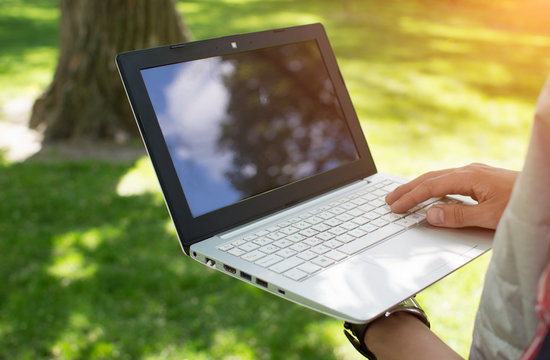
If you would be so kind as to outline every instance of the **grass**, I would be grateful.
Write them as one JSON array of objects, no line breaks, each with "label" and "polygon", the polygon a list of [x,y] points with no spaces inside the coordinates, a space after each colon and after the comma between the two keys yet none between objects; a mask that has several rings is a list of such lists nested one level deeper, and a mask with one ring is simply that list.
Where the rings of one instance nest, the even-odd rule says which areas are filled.
[{"label": "grass", "polygon": [[[19,359],[350,359],[359,358],[342,334],[340,322],[287,302],[215,272],[183,257],[147,159],[115,163],[96,159],[81,161],[58,159],[54,160],[0,161],[0,358]],[[536,96],[549,71],[550,30],[540,1],[486,3],[481,1],[314,1],[196,0],[177,3],[196,39],[317,21],[325,24],[379,169],[409,177],[431,169],[480,161],[516,169],[521,168]],[[56,1],[0,0],[0,96],[0,107],[18,99],[37,96],[52,78],[57,56],[57,23],[59,16]],[[435,332],[465,357],[470,343],[473,320],[488,259],[486,255],[418,295],[429,313]],[[0,110],[0,122],[6,117]]]}]

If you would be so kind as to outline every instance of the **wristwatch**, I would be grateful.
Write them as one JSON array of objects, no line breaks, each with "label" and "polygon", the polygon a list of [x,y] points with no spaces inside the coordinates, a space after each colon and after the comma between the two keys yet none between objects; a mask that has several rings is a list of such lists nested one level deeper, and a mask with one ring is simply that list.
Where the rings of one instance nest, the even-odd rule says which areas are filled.
[{"label": "wristwatch", "polygon": [[430,323],[425,312],[414,298],[412,297],[405,300],[389,309],[381,316],[363,324],[355,324],[347,322],[344,323],[344,333],[353,346],[365,357],[370,360],[376,360],[376,356],[368,349],[364,341],[366,331],[370,324],[381,317],[388,317],[398,312],[406,312],[415,316],[425,324],[430,329]]}]

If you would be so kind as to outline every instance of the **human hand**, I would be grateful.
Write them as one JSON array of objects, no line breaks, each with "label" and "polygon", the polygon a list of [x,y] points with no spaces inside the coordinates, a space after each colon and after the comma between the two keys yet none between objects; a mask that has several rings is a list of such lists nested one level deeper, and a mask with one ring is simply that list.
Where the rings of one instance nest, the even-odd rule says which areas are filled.
[{"label": "human hand", "polygon": [[390,205],[393,212],[400,213],[405,212],[416,205],[430,198],[454,194],[467,195],[477,201],[478,205],[449,204],[432,206],[427,213],[427,219],[429,223],[435,226],[455,228],[473,226],[495,229],[509,200],[518,172],[504,169],[496,168],[482,164],[475,163],[463,167],[430,172],[420,176],[408,183],[400,186],[386,196],[386,202]]}]

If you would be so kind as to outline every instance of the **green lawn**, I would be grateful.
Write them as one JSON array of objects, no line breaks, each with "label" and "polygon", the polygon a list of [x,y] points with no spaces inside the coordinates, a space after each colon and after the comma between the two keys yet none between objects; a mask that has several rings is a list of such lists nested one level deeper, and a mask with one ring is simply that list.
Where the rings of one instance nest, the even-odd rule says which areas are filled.
[{"label": "green lawn", "polygon": [[[0,359],[360,359],[341,333],[340,322],[287,302],[204,267],[183,256],[147,159],[115,162],[94,159],[75,161],[58,157],[54,160],[0,161]],[[346,0],[334,1],[196,0],[177,3],[196,39],[319,21],[325,25],[379,169],[410,177],[427,170],[479,161],[519,170],[524,155],[536,96],[550,70],[550,29],[541,0],[501,1],[489,6],[482,1],[404,1]],[[14,101],[36,97],[50,81],[56,64],[58,19],[57,0],[0,0],[0,123],[7,120],[4,108]],[[419,294],[436,332],[465,357],[469,347],[474,316],[489,255],[485,256]]]}]

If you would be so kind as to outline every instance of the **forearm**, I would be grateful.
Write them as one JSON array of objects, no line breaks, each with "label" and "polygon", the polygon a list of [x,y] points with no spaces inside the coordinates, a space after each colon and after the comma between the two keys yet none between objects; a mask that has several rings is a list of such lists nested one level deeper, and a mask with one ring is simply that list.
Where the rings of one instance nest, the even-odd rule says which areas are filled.
[{"label": "forearm", "polygon": [[434,359],[463,359],[441,340],[424,324],[413,315],[401,312],[394,314],[389,317],[382,317],[371,324],[368,329],[365,335],[365,341],[367,346],[376,356],[378,360]]}]

